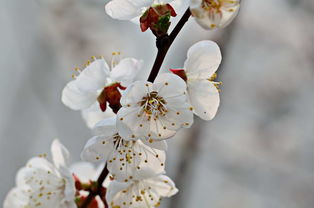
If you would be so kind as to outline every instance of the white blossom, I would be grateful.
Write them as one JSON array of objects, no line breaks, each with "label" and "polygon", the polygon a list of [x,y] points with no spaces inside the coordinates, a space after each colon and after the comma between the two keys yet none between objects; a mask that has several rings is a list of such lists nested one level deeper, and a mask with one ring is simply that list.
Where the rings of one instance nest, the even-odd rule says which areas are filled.
[{"label": "white blossom", "polygon": [[192,14],[195,18],[196,20],[203,28],[208,29],[222,28],[228,25],[234,18],[237,14],[239,10],[240,6],[239,0],[191,0],[190,7]]},{"label": "white blossom", "polygon": [[29,160],[25,167],[22,168],[18,173],[16,179],[16,187],[11,190],[7,196],[4,203],[4,208],[31,208],[35,207],[42,208],[75,208],[76,206],[74,201],[75,193],[74,181],[71,173],[67,167],[67,165],[69,154],[67,150],[58,140],[54,140],[51,147],[53,163],[50,162],[42,156],[33,158]]},{"label": "white blossom", "polygon": [[122,96],[121,101],[122,108],[118,112],[117,117],[117,126],[119,134],[125,139],[132,138],[142,138],[140,137],[151,138],[154,140],[160,140],[169,138],[175,134],[177,130],[183,127],[187,128],[191,126],[193,122],[193,109],[187,101],[186,90],[186,85],[184,81],[175,75],[168,73],[164,73],[157,77],[154,83],[143,81],[137,81],[128,87]]},{"label": "white blossom", "polygon": [[95,136],[90,139],[85,146],[81,154],[81,158],[86,161],[93,162],[100,161],[107,162],[107,167],[114,180],[122,182],[127,182],[136,179],[138,180],[146,177],[164,172],[165,162],[165,150],[167,149],[167,145],[165,141],[141,140],[139,139],[130,141],[130,139],[125,139],[120,136],[116,128],[116,123],[115,119],[105,119],[97,124],[94,129]]},{"label": "white blossom", "polygon": [[174,182],[168,177],[164,175],[159,175],[139,181],[135,180],[128,183],[121,183],[114,181],[109,184],[108,191],[107,196],[106,194],[106,199],[111,208],[117,208],[115,207],[124,208],[146,208],[159,207],[161,199],[165,197],[170,197],[176,194],[178,190],[175,186]]},{"label": "white blossom", "polygon": [[75,69],[80,73],[76,76],[73,76],[74,80],[70,81],[65,87],[62,93],[62,101],[65,105],[73,110],[82,110],[83,119],[86,119],[87,124],[90,128],[101,119],[114,116],[112,111],[108,106],[106,111],[102,112],[97,99],[105,87],[118,83],[122,86],[126,87],[133,82],[142,66],[143,61],[132,58],[125,58],[120,61],[113,60],[110,67],[103,58],[97,58],[93,57],[93,61],[88,63],[83,70]]},{"label": "white blossom", "polygon": [[[194,113],[200,117],[205,120],[210,120],[214,118],[218,109],[220,101],[219,94],[218,85],[222,83],[213,81],[216,77],[216,72],[220,64],[222,59],[220,50],[218,45],[214,41],[204,40],[206,41],[201,41],[195,44],[189,49],[187,54],[187,58],[184,64],[184,75],[186,80],[187,86],[187,90],[190,102],[194,109]],[[171,70],[174,72],[177,70]]]}]

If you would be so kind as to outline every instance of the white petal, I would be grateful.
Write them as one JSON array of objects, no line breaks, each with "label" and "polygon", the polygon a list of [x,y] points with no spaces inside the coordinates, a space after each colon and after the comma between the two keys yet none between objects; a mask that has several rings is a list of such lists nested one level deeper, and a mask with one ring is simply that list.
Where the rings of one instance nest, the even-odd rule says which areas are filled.
[{"label": "white petal", "polygon": [[82,110],[81,114],[86,123],[86,124],[89,128],[93,128],[98,122],[104,119],[109,118],[115,117],[116,115],[109,106],[104,113],[102,111],[99,106],[99,103],[97,102],[96,101],[93,105],[86,109]]},{"label": "white petal", "polygon": [[143,64],[143,61],[132,58],[125,58],[120,61],[119,64],[114,67],[111,72],[111,78],[117,82],[120,82],[122,86],[126,87],[130,85],[135,79]]},{"label": "white petal", "polygon": [[122,106],[132,105],[133,107],[135,106],[139,106],[138,104],[142,99],[144,97],[150,92],[152,91],[152,83],[144,81],[136,81],[128,87],[127,88],[124,92],[123,90],[122,96],[120,101]]},{"label": "white petal", "polygon": [[142,142],[146,145],[152,148],[160,150],[167,151],[168,147],[167,142],[164,140],[159,141],[146,139],[142,139]]},{"label": "white petal", "polygon": [[173,97],[184,94],[186,90],[186,85],[183,79],[178,76],[171,73],[161,73],[161,74],[157,76],[156,80],[154,81],[153,90],[157,91],[159,96],[163,97],[165,99],[169,97]]},{"label": "white petal", "polygon": [[161,118],[154,120],[155,119],[151,119],[150,124],[149,134],[150,134],[149,138],[151,138],[155,140],[160,140],[167,139],[175,135],[176,133],[177,132],[173,129],[170,129],[168,123],[164,122],[165,121],[164,117],[159,117]]},{"label": "white petal", "polygon": [[163,151],[156,149],[144,144],[143,144],[139,139],[134,148],[134,152],[136,152],[138,156],[140,152],[143,155],[138,158],[139,164],[137,165],[141,168],[139,169],[137,168],[135,176],[136,179],[141,180],[153,176],[151,175],[156,175],[161,174],[165,172],[165,166],[166,156],[165,151]]},{"label": "white petal", "polygon": [[75,174],[79,179],[82,182],[86,183],[90,181],[90,180],[94,180],[94,176],[96,175],[96,169],[94,165],[88,162],[77,162],[73,164],[70,167],[71,172]]},{"label": "white petal", "polygon": [[188,79],[207,79],[211,77],[215,72],[218,68],[220,64],[222,59],[221,54],[219,47],[215,42],[207,40],[203,41],[200,41],[195,44],[188,50],[187,59],[185,62],[184,67],[187,73],[188,77]]},{"label": "white petal", "polygon": [[[110,188],[114,189],[116,191],[108,196],[108,193],[106,198],[111,207],[128,208],[142,208],[153,207],[154,204],[155,206],[156,199],[156,197],[154,201],[146,201],[140,193],[139,185],[142,188],[144,188],[142,184],[137,183],[137,184],[132,183],[128,185],[124,185],[120,183],[120,184],[116,182],[112,182],[109,187],[109,191],[110,193]],[[140,200],[137,199],[141,196]],[[123,183],[126,184],[128,183]]]},{"label": "white petal", "polygon": [[118,111],[117,118],[117,126],[118,132],[121,137],[126,140],[134,140],[135,138],[139,138],[145,136],[147,136],[150,128],[150,124],[147,120],[147,119],[140,116],[141,117],[137,116],[141,114],[139,114],[140,108],[136,107],[123,107]]},{"label": "white petal", "polygon": [[222,19],[220,23],[220,27],[222,28],[225,27],[230,24],[237,15],[239,11],[240,7],[240,4],[237,5],[223,8],[222,9]]},{"label": "white petal", "polygon": [[188,85],[188,92],[190,99],[191,105],[193,106],[195,114],[205,120],[210,120],[214,118],[218,109],[220,101],[218,89],[209,81],[207,80],[197,80],[199,81],[190,82]]},{"label": "white petal", "polygon": [[[59,176],[40,167],[35,167],[40,164],[40,160],[35,160],[31,159],[26,168],[21,169],[18,174],[19,181],[24,180],[24,184],[18,184],[18,188],[19,187],[23,188],[23,191],[27,196],[33,199],[28,201],[28,207],[36,207],[39,203],[43,207],[53,208],[55,207],[59,207],[60,203],[69,199],[73,202],[74,200],[74,184],[71,190],[67,188],[68,187],[68,182]],[[46,159],[38,158],[43,161]],[[35,166],[30,166],[32,164]],[[71,196],[69,195],[71,192]]]},{"label": "white petal", "polygon": [[179,15],[183,14],[185,11],[189,6],[190,1],[188,0],[170,0],[169,2],[169,0],[166,2],[163,3],[170,3],[170,4],[176,12]]},{"label": "white petal", "polygon": [[110,137],[118,132],[116,126],[116,116],[113,117],[104,119],[100,121],[96,124],[92,130],[93,134],[97,136],[102,136],[106,137],[106,136]]},{"label": "white petal", "polygon": [[160,150],[154,149],[144,144],[139,140],[135,141],[126,141],[122,142],[115,152],[108,158],[108,169],[117,181],[123,182],[127,182],[130,180],[139,180],[144,179],[153,175],[159,174],[164,172],[165,164],[165,152]]},{"label": "white petal", "polygon": [[4,201],[4,203],[3,208],[22,208],[27,207],[29,199],[28,197],[23,190],[23,188],[18,187],[15,187],[8,193]]},{"label": "white petal", "polygon": [[108,192],[106,194],[106,201],[110,204],[111,200],[112,201],[116,194],[125,189],[129,186],[128,185],[127,183],[123,183],[115,181],[111,181],[107,190]]},{"label": "white petal", "polygon": [[194,16],[197,23],[203,28],[207,30],[212,30],[220,27],[221,22],[223,17],[221,12],[207,12],[209,11],[202,9],[204,8],[199,8],[193,9],[191,8],[192,15]]},{"label": "white petal", "polygon": [[127,0],[113,0],[106,4],[106,5],[105,9],[107,14],[113,18],[115,19],[124,20],[129,20],[133,19],[133,18],[141,15],[143,11],[141,10],[147,6],[151,5],[152,1],[153,0],[131,0],[133,1]]},{"label": "white petal", "polygon": [[174,182],[168,177],[164,175],[159,175],[159,176],[149,179],[145,180],[145,183],[150,186],[162,197],[170,197],[177,193],[178,191],[178,190],[175,186]]},{"label": "white petal", "polygon": [[58,168],[65,167],[67,167],[69,160],[69,155],[70,157],[69,151],[64,147],[66,146],[62,145],[58,139],[56,139],[52,142],[51,149],[52,157],[54,165]]},{"label": "white petal", "polygon": [[75,193],[76,191],[75,184],[73,176],[70,172],[71,171],[67,170],[69,174],[68,175],[65,179],[64,197],[64,200],[61,201],[61,203],[65,204],[67,208],[75,208],[76,206],[74,199],[75,199]]},{"label": "white petal", "polygon": [[97,59],[92,62],[76,77],[75,81],[78,88],[79,89],[83,91],[90,92],[94,92],[102,88],[107,84],[107,80],[109,77],[109,67],[105,60],[103,59]]},{"label": "white petal", "polygon": [[87,108],[93,104],[96,100],[98,95],[96,91],[94,92],[88,92],[80,90],[77,86],[75,80],[72,80],[66,85],[62,92],[62,98],[61,98],[64,105],[65,105],[73,110],[79,110]]},{"label": "white petal", "polygon": [[167,98],[166,102],[168,103],[165,106],[167,110],[167,112],[165,116],[160,117],[161,122],[167,129],[172,130],[177,130],[182,127],[187,128],[188,128],[192,125],[193,121],[193,116],[192,107],[188,102],[188,97],[185,95],[178,95],[180,96],[175,96]]},{"label": "white petal", "polygon": [[191,107],[189,104],[185,103],[184,103],[180,105],[178,104],[174,106],[168,107],[167,105],[168,111],[166,115],[166,116],[161,118],[163,124],[170,130],[176,130],[182,127],[185,128],[189,128],[193,123],[193,112],[191,111]]},{"label": "white petal", "polygon": [[49,161],[44,158],[34,157],[36,158],[31,158],[27,163],[25,167],[21,168],[17,173],[16,178],[16,183],[18,186],[22,186],[25,185],[26,180],[25,179],[29,177],[29,169],[36,169],[44,170],[44,172],[49,172],[53,175],[59,176],[59,172],[56,169]]},{"label": "white petal", "polygon": [[93,162],[100,161],[106,161],[108,156],[114,149],[113,139],[112,136],[106,137],[99,136],[95,136],[90,139],[89,139],[84,148],[81,154],[81,159],[85,161]]},{"label": "white petal", "polygon": [[154,2],[154,0],[127,0],[137,7],[144,8],[142,7],[147,7],[151,6]]}]

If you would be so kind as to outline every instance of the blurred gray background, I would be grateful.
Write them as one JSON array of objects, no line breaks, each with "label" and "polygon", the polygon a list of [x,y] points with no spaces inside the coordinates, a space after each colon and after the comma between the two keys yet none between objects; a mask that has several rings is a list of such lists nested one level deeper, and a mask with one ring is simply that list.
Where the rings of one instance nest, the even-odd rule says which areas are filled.
[{"label": "blurred gray background", "polygon": [[[163,208],[314,208],[314,202],[314,16],[314,0],[243,0],[240,13],[236,20],[226,29],[212,32],[202,30],[192,19],[186,25],[170,50],[163,68],[181,67],[186,56],[187,49],[198,40],[211,39],[218,42],[223,51],[223,63],[220,68],[218,80],[223,81],[221,106],[214,121],[207,122],[196,119],[193,128],[181,131],[170,143],[167,161],[167,173],[173,178],[180,190],[179,194],[163,203]],[[79,155],[90,134],[79,113],[66,108],[61,102],[60,98],[63,87],[71,78],[74,67],[81,67],[92,55],[103,55],[107,60],[111,60],[111,52],[119,50],[125,55],[143,59],[148,70],[151,66],[155,57],[154,39],[150,32],[141,33],[137,25],[127,22],[111,20],[104,11],[105,0],[0,0],[0,100],[0,202],[14,184],[15,173],[30,157],[43,153],[49,153],[50,143],[56,136],[66,145],[72,154],[72,161],[79,160]]]}]

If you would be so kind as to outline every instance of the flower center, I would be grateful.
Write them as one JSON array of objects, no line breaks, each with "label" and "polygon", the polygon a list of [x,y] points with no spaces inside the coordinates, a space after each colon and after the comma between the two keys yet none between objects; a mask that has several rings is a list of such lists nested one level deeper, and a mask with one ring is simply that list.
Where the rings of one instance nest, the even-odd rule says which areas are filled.
[{"label": "flower center", "polygon": [[202,8],[206,9],[204,10],[210,10],[208,11],[214,10],[219,11],[223,3],[223,0],[203,0],[202,4]]},{"label": "flower center", "polygon": [[167,109],[165,106],[166,102],[163,97],[158,96],[158,93],[155,91],[153,91],[149,93],[148,92],[147,96],[143,97],[139,104],[142,108],[146,115],[151,116],[151,115],[155,117],[156,119],[160,114],[160,116],[164,116],[166,114],[167,110]]},{"label": "flower center", "polygon": [[219,88],[221,84],[222,86],[222,82],[218,82],[214,80],[217,78],[217,74],[215,72],[211,77],[207,79],[209,81],[214,84],[214,85],[220,93],[220,89]]},{"label": "flower center", "polygon": [[[220,12],[221,7],[227,7],[234,6],[239,2],[236,0],[203,0],[202,3],[202,8],[206,9],[204,10]],[[231,9],[230,12],[234,10],[232,9]]]}]

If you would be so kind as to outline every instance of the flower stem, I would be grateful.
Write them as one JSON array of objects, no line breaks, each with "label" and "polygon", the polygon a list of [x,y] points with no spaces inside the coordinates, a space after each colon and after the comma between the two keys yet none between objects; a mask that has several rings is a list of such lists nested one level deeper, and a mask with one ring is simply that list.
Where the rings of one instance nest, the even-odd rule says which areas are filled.
[{"label": "flower stem", "polygon": [[[107,165],[105,165],[102,171],[97,180],[97,185],[96,190],[90,191],[89,195],[87,197],[84,201],[80,208],[88,208],[90,203],[91,203],[95,196],[96,197],[97,195],[101,195],[103,186],[102,185],[104,181],[109,173],[108,168],[107,170]],[[107,207],[107,204],[105,204],[105,207]]]},{"label": "flower stem", "polygon": [[158,74],[165,57],[166,56],[169,49],[175,39],[191,15],[190,9],[188,8],[178,23],[170,34],[171,35],[167,35],[159,37],[158,37],[156,41],[156,45],[158,49],[157,55],[153,66],[149,76],[148,79],[149,82],[154,82],[154,81]]}]

